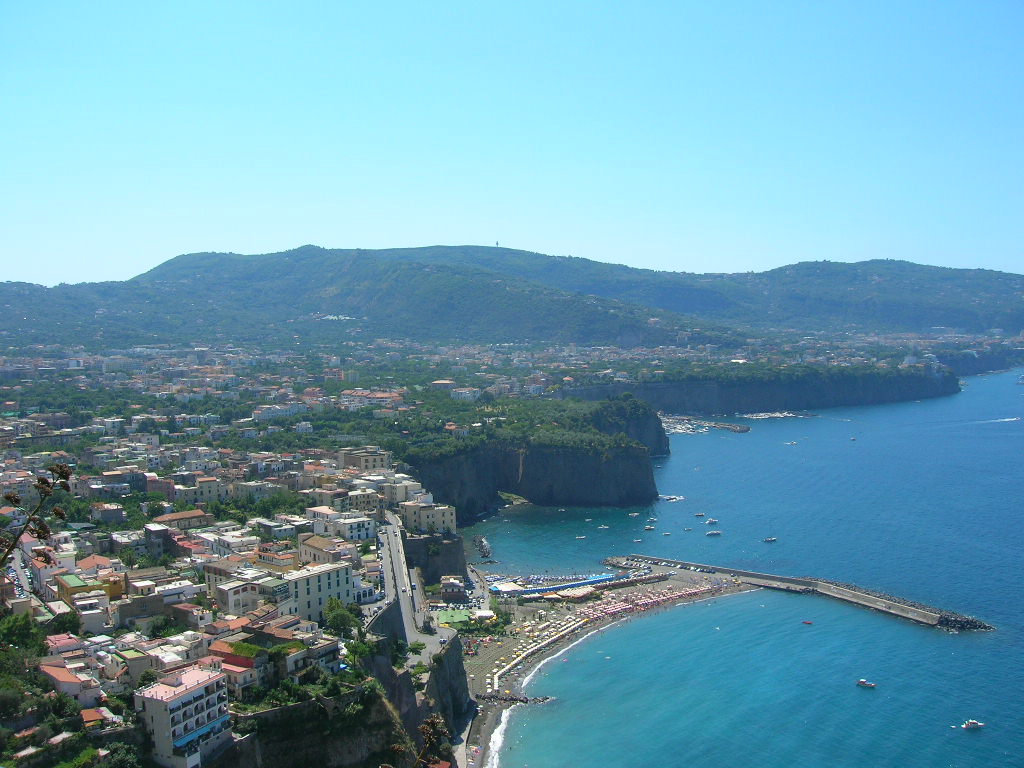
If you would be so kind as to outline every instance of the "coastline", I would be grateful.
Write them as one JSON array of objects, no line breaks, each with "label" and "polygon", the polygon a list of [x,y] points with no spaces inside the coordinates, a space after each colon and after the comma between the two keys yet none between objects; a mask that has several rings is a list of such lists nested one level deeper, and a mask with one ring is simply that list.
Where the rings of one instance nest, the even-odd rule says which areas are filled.
[{"label": "coastline", "polygon": [[[546,623],[554,623],[557,631],[542,640],[544,646],[520,661],[499,677],[500,688],[490,690],[480,678],[480,670],[496,662],[494,650],[484,664],[465,657],[470,686],[478,703],[477,713],[463,734],[466,765],[475,768],[498,768],[500,753],[513,710],[517,707],[540,704],[540,700],[530,700],[525,689],[542,667],[594,635],[643,615],[720,598],[727,595],[751,591],[758,588],[718,575],[714,578],[684,571],[671,574],[666,581],[668,588],[654,589],[648,584],[607,592],[599,602],[560,607],[560,611],[548,605],[539,610]],[[633,601],[635,609],[587,619],[581,624],[577,616],[585,612],[592,612],[603,603],[610,605],[624,603],[619,598]],[[651,594],[670,594],[671,590],[689,592],[656,604],[643,605]],[[504,643],[516,639],[515,633],[491,642],[509,654]],[[533,623],[529,619],[510,626],[513,632],[530,628]],[[539,611],[533,606],[525,606],[524,617]],[[557,626],[559,622],[569,622],[567,630]],[[471,675],[469,669],[477,670]]]}]

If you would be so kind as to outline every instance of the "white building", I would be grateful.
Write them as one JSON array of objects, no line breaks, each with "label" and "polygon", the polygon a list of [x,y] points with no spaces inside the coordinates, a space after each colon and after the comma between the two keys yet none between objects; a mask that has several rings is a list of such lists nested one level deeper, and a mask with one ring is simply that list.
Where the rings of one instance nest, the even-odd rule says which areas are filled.
[{"label": "white building", "polygon": [[217,670],[193,666],[172,673],[153,684],[136,692],[134,698],[136,711],[153,741],[152,757],[158,763],[169,768],[197,768],[232,741],[230,719],[228,711],[225,675]]},{"label": "white building", "polygon": [[356,602],[358,594],[363,588],[358,579],[353,577],[351,565],[347,562],[337,562],[305,567],[279,576],[287,584],[289,599],[282,607],[281,613],[288,613],[301,616],[307,620],[321,622],[322,612],[329,598],[335,597],[345,604]]}]

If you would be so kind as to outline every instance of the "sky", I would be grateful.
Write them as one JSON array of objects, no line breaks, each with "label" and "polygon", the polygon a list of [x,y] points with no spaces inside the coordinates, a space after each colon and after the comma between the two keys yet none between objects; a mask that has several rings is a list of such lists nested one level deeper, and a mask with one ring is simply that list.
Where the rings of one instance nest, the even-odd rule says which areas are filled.
[{"label": "sky", "polygon": [[0,0],[0,279],[52,284],[127,279],[183,252],[268,253],[311,243],[336,248],[491,244],[656,269],[695,272],[760,271],[800,261],[893,258],[938,265],[1024,272],[1024,8],[1017,0],[898,2],[552,2],[28,3]]}]

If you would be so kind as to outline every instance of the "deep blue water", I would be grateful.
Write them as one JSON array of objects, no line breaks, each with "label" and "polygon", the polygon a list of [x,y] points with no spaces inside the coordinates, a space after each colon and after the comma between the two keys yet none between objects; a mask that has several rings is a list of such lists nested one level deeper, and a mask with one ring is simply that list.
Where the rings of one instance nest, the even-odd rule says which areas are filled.
[{"label": "deep blue water", "polygon": [[[685,495],[684,502],[659,502],[638,510],[525,508],[502,514],[465,532],[487,534],[499,563],[489,568],[510,573],[599,571],[601,557],[633,551],[791,575],[811,575],[857,583],[979,617],[997,626],[996,632],[950,634],[819,597],[758,591],[637,618],[593,636],[543,667],[530,682],[530,694],[557,696],[550,704],[513,710],[500,754],[501,768],[605,765],[780,768],[792,766],[1024,766],[1024,415],[1024,386],[1015,384],[1020,371],[972,378],[961,395],[922,402],[822,411],[815,417],[750,421],[751,432],[672,436],[672,457],[655,462],[659,493]],[[709,539],[696,510],[718,519],[723,536]],[[988,723],[981,732],[950,728],[969,717]],[[855,687],[860,676],[877,682],[875,691]],[[649,515],[657,516],[657,531],[642,531]]]}]

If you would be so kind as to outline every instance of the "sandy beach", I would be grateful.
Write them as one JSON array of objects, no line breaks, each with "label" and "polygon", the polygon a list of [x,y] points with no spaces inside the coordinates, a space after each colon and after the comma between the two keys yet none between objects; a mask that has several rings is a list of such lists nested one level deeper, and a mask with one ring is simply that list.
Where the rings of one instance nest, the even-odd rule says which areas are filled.
[{"label": "sandy beach", "polygon": [[465,767],[494,766],[503,734],[499,732],[505,712],[515,706],[543,706],[543,702],[533,701],[525,703],[528,698],[523,689],[532,674],[543,664],[593,633],[653,611],[752,589],[723,573],[710,574],[681,569],[653,566],[650,580],[615,589],[603,589],[588,599],[579,601],[536,599],[519,606],[514,600],[506,601],[505,606],[515,617],[502,633],[481,638],[463,637],[465,667],[471,693],[478,704],[477,715],[463,736],[465,747]]}]

